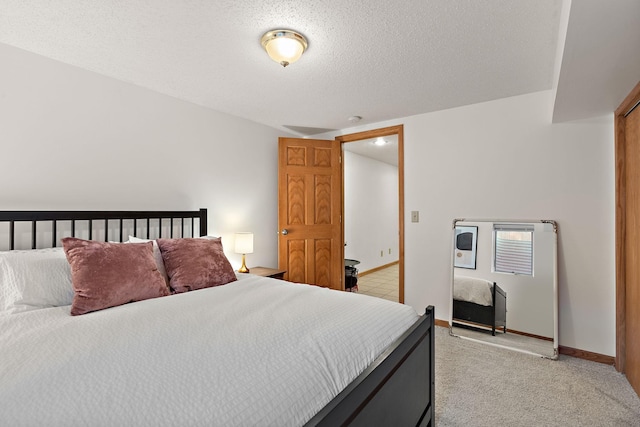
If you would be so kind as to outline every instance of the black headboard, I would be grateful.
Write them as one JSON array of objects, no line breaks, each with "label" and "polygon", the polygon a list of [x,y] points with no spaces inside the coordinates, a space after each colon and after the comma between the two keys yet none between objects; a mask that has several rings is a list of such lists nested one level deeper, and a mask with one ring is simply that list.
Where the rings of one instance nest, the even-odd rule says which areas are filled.
[{"label": "black headboard", "polygon": [[[121,242],[125,240],[124,231],[127,228],[135,232],[141,228],[143,234],[136,237],[151,238],[152,221],[157,223],[157,233],[152,238],[195,237],[207,235],[207,208],[196,211],[0,211],[0,224],[8,224],[8,228],[0,232],[3,237],[8,239],[8,250],[14,250],[16,245],[16,224],[31,223],[29,234],[31,239],[31,248],[36,249],[38,242],[38,234],[42,234],[42,230],[37,228],[39,223],[49,223],[46,235],[50,234],[50,247],[56,247],[60,238],[59,223],[65,223],[64,237],[76,237],[76,224],[82,220],[84,226],[84,230],[89,240],[94,239],[94,223],[98,224],[102,236],[98,238],[105,241],[112,240],[117,240]],[[124,227],[124,221],[132,222],[132,227]],[[180,232],[175,231],[178,223]],[[196,222],[198,231],[196,235]],[[166,233],[163,237],[163,229]]]}]

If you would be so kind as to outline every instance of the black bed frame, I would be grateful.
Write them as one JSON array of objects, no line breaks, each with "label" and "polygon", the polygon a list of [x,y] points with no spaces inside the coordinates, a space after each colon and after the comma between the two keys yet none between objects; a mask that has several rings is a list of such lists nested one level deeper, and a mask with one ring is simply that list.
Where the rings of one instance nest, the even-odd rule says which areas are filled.
[{"label": "black bed frame", "polygon": [[475,328],[471,325],[454,321],[457,319],[461,321],[471,322],[475,324],[486,325],[491,328],[492,335],[495,336],[496,328],[502,327],[505,334],[507,332],[506,323],[506,292],[503,290],[494,282],[492,288],[492,306],[486,306],[466,301],[457,300],[453,300],[453,319],[452,323],[454,326],[474,329],[484,331],[484,329],[479,328]]},{"label": "black bed frame", "polygon": [[[361,374],[308,422],[306,426],[362,426],[385,425],[408,426],[435,426],[435,355],[434,351],[435,337],[435,311],[433,306],[429,306],[419,320],[382,354]],[[138,236],[149,238],[150,220],[157,220],[160,225],[158,238],[162,237],[163,221],[168,220],[171,231],[167,237],[174,237],[174,221],[180,221],[181,234],[175,237],[195,236],[195,221],[199,221],[198,230],[201,236],[207,235],[207,209],[197,211],[0,211],[0,223],[9,222],[9,250],[15,249],[16,233],[16,222],[30,222],[31,249],[38,247],[38,222],[50,223],[49,230],[52,234],[50,247],[58,246],[61,233],[58,229],[58,222],[70,223],[70,232],[63,237],[75,236],[76,221],[87,221],[89,240],[94,238],[94,223],[98,222],[101,235],[96,240],[108,240],[115,221],[120,242],[124,241],[123,222],[133,220],[135,231],[139,221],[143,221],[147,236]],[[189,234],[185,228],[192,227]]]},{"label": "black bed frame", "polygon": [[[88,240],[99,240],[94,238],[94,226],[99,226],[103,234],[101,240],[106,241],[111,240],[124,241],[129,237],[123,235],[124,221],[128,220],[133,222],[132,230],[137,230],[141,221],[145,231],[144,235],[138,236],[150,239],[151,221],[158,220],[158,235],[153,238],[195,236],[199,237],[207,234],[207,209],[201,209],[197,211],[0,211],[0,223],[9,222],[8,237],[10,250],[14,250],[16,241],[16,223],[31,222],[30,233],[31,249],[36,249],[38,245],[38,233],[43,230],[38,230],[38,223],[50,223],[51,241],[49,247],[55,247],[59,245],[59,223],[70,223],[70,228],[64,237],[76,237],[77,222],[85,222]],[[176,236],[174,224],[180,221],[180,233]],[[110,236],[110,231],[117,230],[117,236]],[[169,235],[163,236],[163,230],[169,229]],[[195,233],[196,224],[197,219],[199,235]],[[168,220],[168,227],[163,223]],[[116,221],[115,228],[112,224]]]}]

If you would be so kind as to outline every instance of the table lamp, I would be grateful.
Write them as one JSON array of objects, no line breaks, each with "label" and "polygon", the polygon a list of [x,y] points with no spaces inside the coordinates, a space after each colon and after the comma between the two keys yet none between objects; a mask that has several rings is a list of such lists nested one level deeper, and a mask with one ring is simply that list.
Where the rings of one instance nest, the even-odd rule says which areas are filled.
[{"label": "table lamp", "polygon": [[249,253],[253,253],[253,233],[249,232],[239,232],[235,234],[235,253],[242,254],[242,264],[238,272],[243,273],[249,273],[249,268],[247,268],[245,261],[245,255]]}]

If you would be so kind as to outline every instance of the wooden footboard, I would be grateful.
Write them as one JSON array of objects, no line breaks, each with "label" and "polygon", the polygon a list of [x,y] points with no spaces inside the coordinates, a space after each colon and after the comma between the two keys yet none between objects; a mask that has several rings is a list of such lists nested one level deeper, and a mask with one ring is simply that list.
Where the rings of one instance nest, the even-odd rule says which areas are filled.
[{"label": "wooden footboard", "polygon": [[428,306],[424,315],[370,366],[313,418],[305,426],[361,426],[384,425],[413,426],[435,426],[435,354],[434,306]]}]

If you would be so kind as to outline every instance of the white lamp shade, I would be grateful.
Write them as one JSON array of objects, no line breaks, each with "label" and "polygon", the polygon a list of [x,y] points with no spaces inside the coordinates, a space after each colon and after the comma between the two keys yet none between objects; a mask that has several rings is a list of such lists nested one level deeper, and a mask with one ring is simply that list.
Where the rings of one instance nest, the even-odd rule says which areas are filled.
[{"label": "white lamp shade", "polygon": [[279,63],[283,62],[294,63],[300,58],[303,52],[303,47],[297,40],[281,37],[283,38],[277,38],[269,42],[265,47],[269,56],[275,61]]},{"label": "white lamp shade", "polygon": [[249,232],[240,232],[235,234],[235,253],[246,254],[253,253],[253,233]]}]

